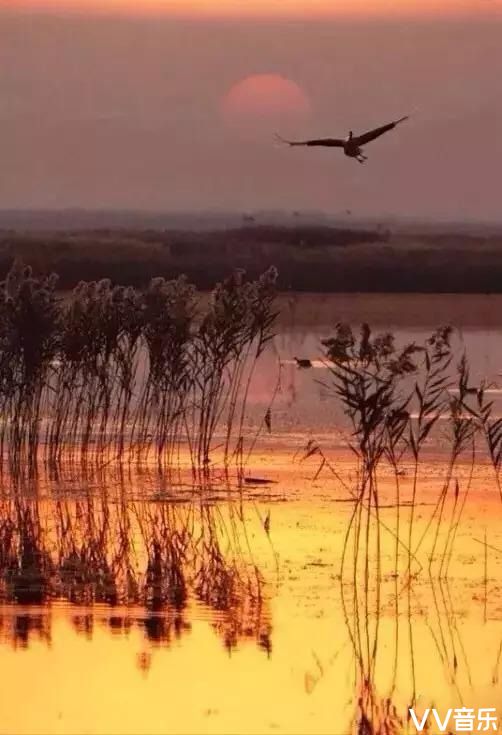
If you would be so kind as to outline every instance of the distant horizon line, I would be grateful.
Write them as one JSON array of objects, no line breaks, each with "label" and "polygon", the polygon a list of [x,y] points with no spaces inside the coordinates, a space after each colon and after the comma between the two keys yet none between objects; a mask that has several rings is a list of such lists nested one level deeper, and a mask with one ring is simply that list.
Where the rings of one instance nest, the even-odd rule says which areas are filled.
[{"label": "distant horizon line", "polygon": [[362,213],[358,214],[341,211],[327,211],[322,209],[304,208],[280,208],[276,207],[268,208],[229,209],[219,208],[183,208],[175,209],[112,207],[90,207],[73,205],[62,207],[44,207],[30,206],[0,207],[0,218],[7,216],[40,215],[47,215],[52,216],[76,214],[85,215],[114,216],[177,217],[240,218],[265,216],[286,217],[291,218],[304,216],[317,217],[327,219],[339,219],[350,220],[354,222],[363,221],[402,223],[446,224],[495,225],[502,226],[502,218],[496,219],[477,217],[457,217],[433,215],[413,215],[386,213],[378,214]]}]

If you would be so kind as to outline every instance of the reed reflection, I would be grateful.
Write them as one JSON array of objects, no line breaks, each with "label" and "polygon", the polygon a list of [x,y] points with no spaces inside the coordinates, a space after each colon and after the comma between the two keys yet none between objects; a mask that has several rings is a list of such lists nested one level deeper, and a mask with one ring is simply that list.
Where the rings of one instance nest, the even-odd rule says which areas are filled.
[{"label": "reed reflection", "polygon": [[263,578],[245,540],[247,536],[238,490],[229,501],[229,488],[187,487],[175,501],[146,493],[141,497],[120,472],[107,485],[105,475],[92,478],[92,489],[73,493],[49,480],[36,486],[32,481],[27,486],[18,478],[4,478],[0,503],[0,601],[4,607],[2,634],[16,645],[28,645],[33,633],[48,632],[44,639],[50,640],[50,610],[52,604],[66,604],[83,611],[72,615],[74,631],[92,639],[95,625],[95,608],[99,608],[99,619],[113,635],[127,635],[133,629],[140,629],[152,645],[168,645],[191,631],[190,617],[194,607],[205,612],[214,630],[228,649],[236,648],[242,640],[253,640],[266,651],[270,650],[271,625]]}]

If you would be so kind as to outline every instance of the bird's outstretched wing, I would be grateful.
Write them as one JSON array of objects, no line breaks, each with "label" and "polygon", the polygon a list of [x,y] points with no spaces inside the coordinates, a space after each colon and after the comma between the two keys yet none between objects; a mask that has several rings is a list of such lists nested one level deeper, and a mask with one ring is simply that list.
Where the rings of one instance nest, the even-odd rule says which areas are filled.
[{"label": "bird's outstretched wing", "polygon": [[344,141],[340,139],[328,138],[318,139],[314,139],[302,141],[293,141],[285,139],[280,136],[276,134],[276,138],[281,142],[290,146],[313,146],[336,147],[344,147]]},{"label": "bird's outstretched wing", "polygon": [[360,146],[368,143],[374,140],[389,131],[393,129],[400,123],[408,119],[409,116],[405,116],[397,120],[360,135],[353,138],[353,142]]}]

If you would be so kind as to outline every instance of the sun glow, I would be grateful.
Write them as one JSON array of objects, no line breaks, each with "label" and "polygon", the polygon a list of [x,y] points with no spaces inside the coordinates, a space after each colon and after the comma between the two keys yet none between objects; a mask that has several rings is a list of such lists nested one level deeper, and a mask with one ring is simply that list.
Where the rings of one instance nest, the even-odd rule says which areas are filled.
[{"label": "sun glow", "polygon": [[339,0],[335,3],[331,0],[250,0],[243,4],[241,0],[141,0],[137,2],[130,0],[0,0],[0,9],[18,10],[33,9],[60,11],[90,12],[102,14],[119,12],[134,15],[142,15],[154,13],[164,13],[170,15],[212,17],[262,17],[285,16],[309,17],[324,16],[379,16],[394,17],[398,15],[435,16],[444,15],[478,14],[499,12],[502,8],[502,0],[400,0],[397,10],[395,0]]},{"label": "sun glow", "polygon": [[309,99],[299,85],[293,81],[278,74],[269,73],[252,75],[234,84],[222,101],[222,111],[224,119],[233,126],[241,129],[250,127],[255,128],[263,123],[267,126],[274,123],[278,124],[292,120],[303,120],[309,116],[311,109]]}]

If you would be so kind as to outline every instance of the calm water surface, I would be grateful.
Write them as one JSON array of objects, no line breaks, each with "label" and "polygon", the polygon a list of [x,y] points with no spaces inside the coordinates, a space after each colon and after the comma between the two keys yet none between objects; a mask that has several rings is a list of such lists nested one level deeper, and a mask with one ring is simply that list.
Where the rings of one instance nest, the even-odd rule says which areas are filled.
[{"label": "calm water surface", "polygon": [[[473,469],[466,457],[454,471],[458,493],[448,492],[437,546],[443,549],[455,503],[466,501],[446,575],[431,574],[412,561],[412,582],[406,582],[407,552],[399,546],[396,572],[396,523],[409,523],[412,468],[404,464],[400,479],[403,506],[398,513],[394,504],[395,478],[389,468],[380,479],[382,513],[377,567],[377,536],[371,538],[368,582],[341,565],[345,536],[353,508],[348,490],[358,470],[346,444],[343,421],[324,384],[330,377],[325,369],[298,370],[293,357],[314,359],[322,356],[320,342],[338,321],[369,322],[378,331],[394,331],[399,342],[421,341],[441,322],[457,326],[457,349],[469,354],[473,379],[485,377],[502,386],[502,297],[353,295],[284,297],[277,337],[258,369],[251,391],[248,425],[257,427],[277,387],[271,412],[272,432],[258,443],[247,469],[248,476],[273,480],[268,486],[250,482],[240,489],[215,475],[212,485],[193,484],[190,475],[159,476],[153,468],[121,471],[112,465],[89,475],[68,468],[50,479],[43,471],[37,482],[16,484],[5,476],[0,497],[0,712],[0,733],[349,733],[368,717],[376,725],[385,721],[389,732],[406,729],[406,707],[496,707],[502,715],[499,679],[502,654],[502,536],[500,499],[491,469],[481,458]],[[429,520],[448,473],[441,441],[433,440],[420,472],[414,539],[423,537],[422,560],[434,542]],[[318,458],[299,461],[308,438],[319,442],[336,471],[318,471]]]}]

